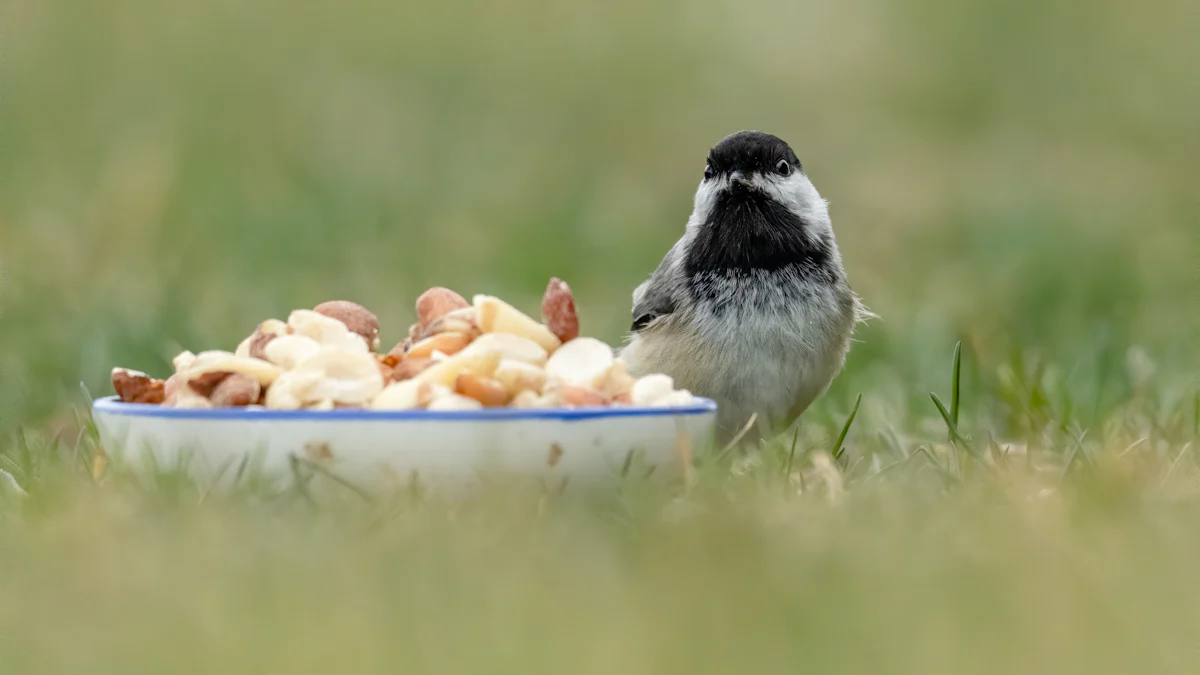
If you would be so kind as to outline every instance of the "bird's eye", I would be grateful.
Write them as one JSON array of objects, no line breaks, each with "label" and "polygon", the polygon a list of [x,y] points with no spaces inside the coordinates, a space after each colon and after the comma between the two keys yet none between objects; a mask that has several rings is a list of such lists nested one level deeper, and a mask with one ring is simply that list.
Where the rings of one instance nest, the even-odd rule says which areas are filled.
[{"label": "bird's eye", "polygon": [[791,168],[789,164],[786,160],[781,160],[775,165],[775,170],[779,175],[787,177],[791,172]]},{"label": "bird's eye", "polygon": [[704,172],[704,177],[706,180],[712,178],[714,174],[714,171],[711,164],[706,164]]}]

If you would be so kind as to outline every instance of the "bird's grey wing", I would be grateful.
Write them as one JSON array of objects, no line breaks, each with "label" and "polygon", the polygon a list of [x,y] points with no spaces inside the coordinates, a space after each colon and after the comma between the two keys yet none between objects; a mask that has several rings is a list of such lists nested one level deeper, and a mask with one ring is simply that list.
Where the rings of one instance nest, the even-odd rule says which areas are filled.
[{"label": "bird's grey wing", "polygon": [[656,320],[675,311],[676,304],[668,289],[661,284],[655,284],[652,278],[644,284],[645,287],[638,300],[634,304],[632,314],[633,319],[631,329],[634,333],[643,330]]},{"label": "bird's grey wing", "polygon": [[644,329],[660,318],[675,312],[677,308],[677,266],[680,244],[677,243],[668,253],[649,279],[636,288],[633,295],[632,320],[632,331],[636,333]]}]

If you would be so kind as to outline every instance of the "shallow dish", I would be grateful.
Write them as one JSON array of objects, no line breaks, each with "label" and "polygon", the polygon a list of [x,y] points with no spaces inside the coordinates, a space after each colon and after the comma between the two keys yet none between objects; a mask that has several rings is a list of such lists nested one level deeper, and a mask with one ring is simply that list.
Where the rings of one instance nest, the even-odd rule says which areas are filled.
[{"label": "shallow dish", "polygon": [[676,472],[692,453],[706,448],[715,424],[716,402],[698,397],[692,405],[671,407],[589,407],[542,409],[499,408],[459,411],[337,409],[330,411],[291,411],[232,408],[186,409],[123,402],[110,397],[94,401],[93,414],[106,452],[134,470],[149,466],[181,468],[199,479],[229,481],[248,460],[262,479],[288,482],[298,466],[317,464],[326,472],[364,488],[400,487],[417,482],[470,483],[486,475],[530,476],[571,481],[610,477],[632,460],[661,475]]}]

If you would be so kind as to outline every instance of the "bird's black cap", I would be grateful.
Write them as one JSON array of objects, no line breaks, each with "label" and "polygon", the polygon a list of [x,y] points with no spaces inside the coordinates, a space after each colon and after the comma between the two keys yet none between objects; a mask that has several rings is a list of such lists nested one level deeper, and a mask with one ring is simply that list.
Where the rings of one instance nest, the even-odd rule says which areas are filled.
[{"label": "bird's black cap", "polygon": [[792,169],[798,171],[802,170],[801,163],[789,145],[781,139],[773,135],[757,131],[742,131],[726,137],[710,150],[708,157],[708,163],[715,175],[726,174],[736,170],[740,171],[744,174],[757,173],[764,173],[772,170],[780,160],[786,160]]}]

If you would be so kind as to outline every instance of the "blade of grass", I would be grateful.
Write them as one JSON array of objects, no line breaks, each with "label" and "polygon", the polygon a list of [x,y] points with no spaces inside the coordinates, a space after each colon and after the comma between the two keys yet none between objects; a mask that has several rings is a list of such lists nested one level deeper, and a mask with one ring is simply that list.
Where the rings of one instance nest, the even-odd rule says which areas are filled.
[{"label": "blade of grass", "polygon": [[840,460],[844,451],[843,443],[854,420],[855,419],[862,401],[862,394],[860,393],[857,397],[853,408],[841,430],[834,447],[833,456],[836,460]]},{"label": "blade of grass", "polygon": [[330,479],[354,493],[369,504],[374,504],[375,500],[365,489],[355,484],[343,477],[337,475],[321,464],[302,458],[297,458],[298,461],[311,471],[322,475]]},{"label": "blade of grass", "polygon": [[1073,449],[1071,453],[1060,477],[1060,482],[1064,481],[1068,476],[1077,460],[1081,447],[1080,445],[1076,445]]},{"label": "blade of grass", "polygon": [[799,430],[798,425],[794,433],[788,457],[785,466],[784,477],[790,476],[795,454],[795,452],[798,440]]},{"label": "blade of grass", "polygon": [[1163,477],[1160,481],[1159,486],[1161,488],[1165,486],[1168,480],[1185,454],[1187,454],[1193,443],[1189,441],[1178,454]]},{"label": "blade of grass", "polygon": [[624,459],[619,475],[619,476],[623,483],[630,471],[635,457],[638,452],[638,448],[631,448],[627,453]]},{"label": "blade of grass", "polygon": [[23,427],[18,427],[17,434],[18,465],[20,466],[22,475],[27,484],[32,484],[35,480],[33,460],[33,456],[30,450],[27,436]]},{"label": "blade of grass", "polygon": [[225,474],[234,463],[234,457],[230,455],[219,467],[214,476],[205,487],[201,490],[196,503],[199,504],[203,503],[216,487]]},{"label": "blade of grass", "polygon": [[945,468],[941,462],[933,454],[927,447],[922,445],[917,447],[916,451],[913,454],[914,456],[918,454],[925,456],[930,465],[944,477],[957,482],[960,480],[959,476]]},{"label": "blade of grass", "polygon": [[950,433],[952,443],[956,441],[962,443],[966,448],[970,452],[974,455],[975,451],[969,439],[962,435],[958,429],[956,424],[952,421],[951,416],[944,405],[935,393],[930,394],[932,400],[946,424]]},{"label": "blade of grass", "polygon": [[1132,451],[1149,438],[1144,436],[1135,441],[1131,444],[1125,449],[1116,455],[1117,460],[1118,459],[1124,456]]},{"label": "blade of grass", "polygon": [[236,487],[240,484],[248,466],[250,461],[250,453],[247,452],[243,455],[241,460],[232,480],[232,486]]},{"label": "blade of grass", "polygon": [[294,489],[294,493],[298,495],[311,507],[316,507],[316,504],[308,489],[308,485],[314,475],[310,472],[305,474],[301,469],[300,459],[292,453],[289,457],[289,467],[295,481]]},{"label": "blade of grass", "polygon": [[956,428],[959,421],[960,395],[961,361],[962,344],[960,340],[955,347],[953,361],[953,373],[950,416]]},{"label": "blade of grass", "polygon": [[1087,435],[1087,430],[1083,430],[1078,436],[1074,438],[1074,442],[1079,451],[1079,456],[1084,462],[1090,466],[1095,466],[1095,463],[1091,455],[1083,444],[1083,442]]},{"label": "blade of grass", "polygon": [[725,447],[716,455],[715,463],[719,462],[724,459],[727,454],[733,450],[737,445],[746,435],[753,426],[757,419],[758,413],[753,413],[747,422],[742,428]]}]

